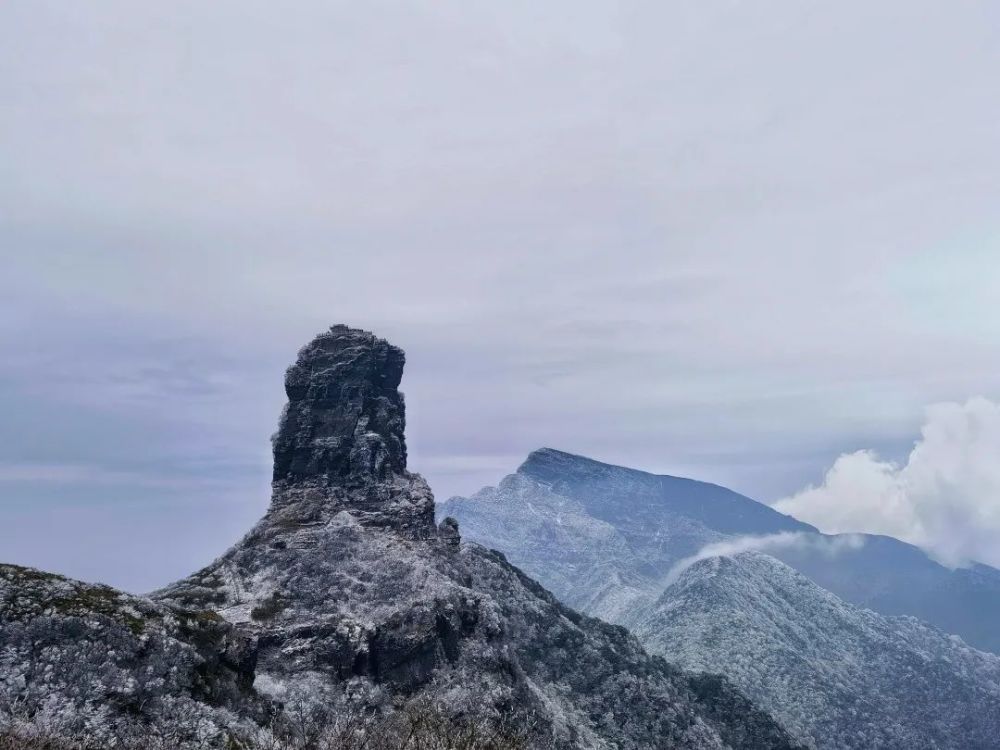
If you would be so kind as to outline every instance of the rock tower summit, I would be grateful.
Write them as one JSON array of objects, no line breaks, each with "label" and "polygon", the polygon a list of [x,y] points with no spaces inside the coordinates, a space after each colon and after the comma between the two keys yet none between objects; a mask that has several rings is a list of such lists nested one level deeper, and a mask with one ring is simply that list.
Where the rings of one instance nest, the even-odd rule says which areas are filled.
[{"label": "rock tower summit", "polygon": [[393,474],[404,474],[406,470],[405,411],[403,396],[398,390],[405,362],[404,351],[367,331],[336,325],[315,338],[299,352],[297,360],[286,372],[285,388],[289,401],[274,439],[274,482],[287,482],[322,479],[330,483],[340,483],[349,478],[386,479]]},{"label": "rock tower summit", "polygon": [[405,363],[404,351],[369,332],[336,324],[301,349],[295,362],[286,372],[285,387],[288,401],[272,443],[274,456],[272,515],[282,528],[327,521],[344,510],[362,524],[394,529],[412,538],[428,538],[436,535],[433,497],[423,478],[407,471],[404,397],[398,390]]}]

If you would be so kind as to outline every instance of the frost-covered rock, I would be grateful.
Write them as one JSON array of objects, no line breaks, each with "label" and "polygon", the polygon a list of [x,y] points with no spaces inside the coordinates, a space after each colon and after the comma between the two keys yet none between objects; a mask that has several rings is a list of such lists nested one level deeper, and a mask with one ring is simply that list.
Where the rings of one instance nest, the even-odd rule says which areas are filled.
[{"label": "frost-covered rock", "polygon": [[623,630],[586,618],[558,604],[551,595],[497,554],[475,545],[460,546],[458,525],[449,519],[435,526],[433,497],[423,478],[406,470],[403,397],[397,390],[405,360],[402,351],[366,332],[336,326],[304,348],[285,379],[289,403],[274,441],[275,463],[273,502],[267,514],[247,536],[212,565],[156,594],[159,599],[182,606],[209,605],[258,640],[258,685],[279,700],[312,695],[334,703],[353,695],[378,704],[420,694],[457,702],[469,694],[487,696],[495,712],[533,714],[545,743],[558,747],[780,747],[788,743],[783,731],[724,682],[708,697],[696,681],[643,652],[637,641]]},{"label": "frost-covered rock", "polygon": [[[154,594],[152,602],[53,578],[38,586],[13,577],[5,588],[0,620],[0,680],[14,700],[26,693],[70,718],[104,730],[124,715],[137,716],[155,733],[172,732],[175,724],[205,736],[183,738],[196,748],[225,740],[219,729],[237,729],[248,722],[330,713],[387,712],[394,706],[423,700],[456,712],[474,709],[523,724],[537,748],[788,748],[793,744],[785,730],[723,678],[690,675],[647,653],[627,631],[568,610],[501,555],[477,545],[462,545],[458,525],[450,519],[435,525],[433,496],[423,478],[406,470],[403,397],[397,390],[405,360],[402,351],[366,332],[335,325],[304,348],[285,378],[289,402],[273,440],[275,461],[272,503],[263,519],[239,543],[203,570]],[[80,593],[70,610],[60,604],[65,586]],[[207,612],[188,622],[186,612]]]},{"label": "frost-covered rock", "polygon": [[26,717],[64,735],[85,736],[99,744],[109,745],[137,720],[150,725],[151,731],[175,745],[197,747],[222,746],[230,731],[264,719],[266,710],[252,689],[256,645],[214,612],[187,610],[124,594],[109,587],[87,584],[19,566],[0,565],[0,725]]}]

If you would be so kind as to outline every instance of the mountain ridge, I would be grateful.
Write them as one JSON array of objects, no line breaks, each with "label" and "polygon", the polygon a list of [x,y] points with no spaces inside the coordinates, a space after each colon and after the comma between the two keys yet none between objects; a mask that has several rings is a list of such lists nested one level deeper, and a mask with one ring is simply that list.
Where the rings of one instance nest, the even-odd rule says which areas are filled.
[{"label": "mountain ridge", "polygon": [[[959,637],[896,612],[878,613],[841,598],[841,592],[889,596],[897,586],[927,609],[969,590],[966,571],[947,571],[918,550],[895,540],[851,535],[828,536],[800,526],[746,497],[691,480],[684,481],[606,464],[549,449],[535,453],[522,469],[468,498],[452,498],[439,509],[457,518],[466,536],[498,548],[573,607],[631,629],[650,650],[691,668],[725,673],[788,726],[799,739],[819,748],[991,748],[1000,732],[999,656],[967,646]],[[702,596],[679,597],[686,583],[711,566],[721,566],[731,574],[702,587]],[[964,614],[989,623],[990,575],[1000,581],[1000,574],[983,566],[986,602],[981,612],[967,601]],[[841,673],[823,664],[841,659],[860,666]],[[928,621],[948,622],[954,612],[931,612]],[[828,591],[808,576],[840,583]],[[777,687],[794,683],[807,697]],[[967,696],[964,704],[951,702],[956,694]],[[905,599],[888,597],[880,601],[898,604]],[[694,487],[695,497],[677,497]],[[911,563],[897,568],[900,555]]]},{"label": "mountain ridge", "polygon": [[[697,502],[714,504],[730,502],[743,505],[747,501],[753,504],[741,508],[742,513],[751,517],[750,522],[769,523],[767,530],[789,530],[818,531],[814,527],[764,505],[720,485],[683,477],[642,471],[604,462],[551,448],[542,448],[531,452],[515,472],[533,478],[557,489],[568,486],[578,490],[583,483],[598,481],[608,482],[621,475],[632,478],[631,494],[638,488],[662,492],[662,499],[687,500],[693,490],[698,493]],[[615,499],[626,500],[636,496],[632,495]],[[576,495],[586,501],[590,495]]]},{"label": "mountain ridge", "polygon": [[[781,750],[797,746],[785,730],[722,677],[688,674],[649,654],[627,630],[583,615],[567,607],[500,554],[476,544],[463,544],[456,524],[446,518],[436,525],[434,498],[424,479],[406,468],[404,398],[398,390],[405,360],[402,350],[363,330],[335,325],[302,348],[284,380],[288,402],[272,442],[275,460],[272,500],[263,517],[241,540],[203,569],[134,603],[150,612],[198,611],[248,646],[252,699],[266,716],[241,711],[239,702],[217,706],[186,682],[180,697],[165,687],[140,702],[128,687],[140,677],[125,662],[118,680],[97,684],[106,714],[92,717],[100,729],[121,712],[142,723],[150,734],[173,732],[171,702],[178,696],[196,714],[175,745],[198,748],[231,745],[230,729],[294,715],[389,714],[419,699],[460,715],[471,710],[518,723],[528,734],[531,746],[555,750],[672,747],[694,750],[771,748]],[[78,715],[95,697],[77,694],[72,683],[50,683],[39,677],[39,657],[23,637],[18,648],[4,652],[3,671],[22,675],[24,680],[0,681],[0,707],[32,690],[59,715]],[[92,607],[50,616],[36,606],[27,625],[48,635],[51,653],[73,653],[68,633],[80,632],[97,614]],[[104,642],[105,619],[88,640],[96,674],[105,674],[116,650]],[[140,649],[145,628],[134,632],[126,624],[113,631],[127,649]],[[40,601],[57,597],[60,587],[78,585],[46,578],[32,597]],[[0,634],[21,626],[6,598],[0,600]],[[176,639],[166,645],[183,650],[195,645]],[[211,642],[206,657],[216,658]]]},{"label": "mountain ridge", "polygon": [[[836,566],[829,565],[821,545],[787,546],[770,553],[850,603],[871,608],[887,616],[912,614],[960,636],[976,647],[1000,654],[1000,571],[982,564],[956,569],[947,568],[913,545],[882,535],[826,535],[751,498],[715,484],[628,468],[549,448],[534,450],[517,471],[501,480],[498,488],[513,488],[516,476],[530,481],[518,484],[518,503],[538,491],[534,500],[540,507],[549,503],[581,512],[574,520],[582,528],[595,521],[610,524],[596,537],[608,552],[626,548],[628,556],[644,558],[636,568],[614,571],[633,583],[636,573],[644,580],[645,598],[657,596],[656,586],[675,561],[695,554],[703,546],[737,536],[760,536],[788,531],[814,534],[816,539],[836,545],[837,540],[852,536],[864,542],[838,554]],[[518,550],[519,542],[508,535],[494,515],[502,504],[506,513],[519,513],[515,504],[503,504],[491,496],[498,489],[486,487],[469,498],[455,496],[441,505],[440,512],[455,516],[477,539],[505,539],[509,552]],[[589,603],[592,599],[552,580],[553,591],[569,604],[615,622],[614,612]],[[546,580],[545,561],[533,561],[531,549],[512,556],[532,574]],[[553,533],[534,526],[540,540],[552,541]],[[668,527],[672,544],[661,544],[658,538]],[[589,563],[594,569],[609,570],[592,556]],[[693,489],[698,494],[678,501],[678,496]],[[490,531],[476,533],[483,523]]]}]

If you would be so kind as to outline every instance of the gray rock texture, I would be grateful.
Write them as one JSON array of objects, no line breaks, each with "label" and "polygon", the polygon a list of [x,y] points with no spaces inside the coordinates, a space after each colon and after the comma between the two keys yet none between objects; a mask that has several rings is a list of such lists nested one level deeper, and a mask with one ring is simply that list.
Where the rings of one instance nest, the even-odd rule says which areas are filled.
[{"label": "gray rock texture", "polygon": [[284,378],[288,401],[274,438],[273,508],[285,523],[295,520],[314,523],[348,508],[361,525],[390,528],[413,538],[427,538],[435,535],[433,498],[424,481],[406,472],[405,415],[403,396],[398,390],[405,360],[402,350],[369,333],[339,325],[318,336],[302,350]]},{"label": "gray rock texture", "polygon": [[138,721],[147,723],[155,735],[177,746],[198,746],[221,738],[221,727],[246,728],[266,718],[268,709],[252,688],[256,659],[256,643],[212,611],[188,610],[125,594],[105,586],[86,584],[36,570],[0,564],[0,723],[26,717],[68,736],[86,735],[97,747],[109,747]]},{"label": "gray rock texture", "polygon": [[313,698],[335,703],[352,696],[377,705],[421,693],[461,703],[472,690],[498,712],[530,714],[538,724],[537,743],[553,747],[781,747],[789,742],[782,729],[723,681],[706,691],[703,683],[646,654],[628,632],[573,613],[498,554],[475,545],[460,546],[458,525],[448,519],[435,526],[433,496],[422,478],[406,470],[403,397],[397,390],[404,361],[403,352],[366,332],[336,326],[304,348],[285,379],[289,403],[274,441],[275,473],[272,505],[265,516],[243,540],[212,565],[156,594],[158,599],[179,606],[210,606],[258,642],[257,687],[278,702]]}]

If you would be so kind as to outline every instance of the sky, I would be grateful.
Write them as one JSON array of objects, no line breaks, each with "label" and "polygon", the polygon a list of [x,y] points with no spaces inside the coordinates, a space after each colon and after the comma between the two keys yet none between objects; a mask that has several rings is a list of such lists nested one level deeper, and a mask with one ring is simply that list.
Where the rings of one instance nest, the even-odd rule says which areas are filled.
[{"label": "sky", "polygon": [[0,7],[0,558],[145,592],[206,564],[245,531],[268,505],[271,436],[283,403],[282,374],[300,346],[334,322],[368,328],[405,349],[410,468],[425,475],[439,498],[471,493],[513,471],[531,449],[548,446],[630,466],[722,483],[833,531],[891,530],[956,565],[1000,547],[1000,481],[979,431],[1000,399],[1000,95],[1000,5],[989,0],[593,2],[333,2],[170,2],[7,0]]}]

